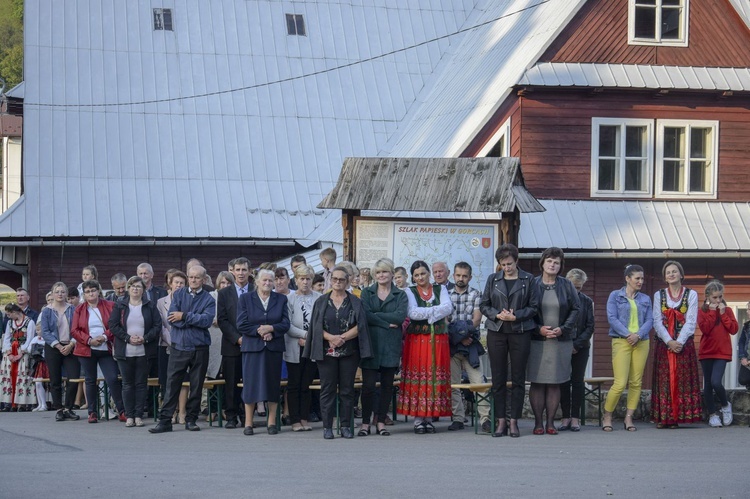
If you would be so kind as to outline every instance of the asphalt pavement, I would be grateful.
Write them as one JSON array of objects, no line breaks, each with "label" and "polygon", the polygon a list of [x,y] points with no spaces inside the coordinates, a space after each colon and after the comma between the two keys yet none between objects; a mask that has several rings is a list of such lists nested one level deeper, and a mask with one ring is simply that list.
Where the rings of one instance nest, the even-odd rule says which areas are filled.
[{"label": "asphalt pavement", "polygon": [[150,420],[145,428],[128,428],[116,421],[88,424],[81,410],[81,421],[54,422],[54,413],[0,413],[0,498],[53,497],[89,498],[234,497],[436,497],[508,497],[519,498],[560,497],[648,497],[710,498],[749,497],[746,475],[750,429],[741,425],[715,429],[693,424],[676,430],[657,430],[654,425],[640,422],[638,432],[625,432],[620,421],[611,434],[603,432],[596,426],[585,426],[580,433],[563,432],[556,436],[531,436],[533,421],[521,421],[521,438],[493,438],[488,435],[476,435],[469,425],[463,431],[448,432],[448,417],[437,423],[437,435],[414,435],[411,422],[399,422],[391,428],[392,435],[323,440],[321,423],[315,424],[312,432],[293,433],[289,426],[273,437],[258,427],[254,436],[243,436],[242,429],[228,430],[199,421],[201,432],[189,432],[176,425],[174,432],[152,436],[146,430],[154,424]]}]

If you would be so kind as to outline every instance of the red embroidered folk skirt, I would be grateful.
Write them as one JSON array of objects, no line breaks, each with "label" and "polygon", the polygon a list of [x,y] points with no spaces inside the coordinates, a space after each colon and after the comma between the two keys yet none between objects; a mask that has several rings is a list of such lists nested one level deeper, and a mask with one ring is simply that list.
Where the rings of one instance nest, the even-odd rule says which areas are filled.
[{"label": "red embroidered folk skirt", "polygon": [[450,348],[447,334],[412,334],[406,334],[404,345],[401,378],[398,400],[398,412],[405,415],[422,418],[446,416],[451,416],[450,357]]},{"label": "red embroidered folk skirt", "polygon": [[[702,421],[702,405],[700,381],[696,351],[692,336],[685,344],[681,353],[675,355],[675,367],[674,372],[670,374],[670,364],[668,348],[660,339],[654,340],[655,348],[653,370],[651,404],[651,418],[653,423],[668,425],[682,423],[694,423]],[[672,380],[675,384],[675,395],[673,399]]]}]

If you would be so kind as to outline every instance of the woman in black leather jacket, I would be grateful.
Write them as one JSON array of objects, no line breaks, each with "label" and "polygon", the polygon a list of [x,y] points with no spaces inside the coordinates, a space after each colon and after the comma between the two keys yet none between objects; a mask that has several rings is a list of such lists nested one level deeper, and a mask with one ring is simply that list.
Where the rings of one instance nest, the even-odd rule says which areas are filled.
[{"label": "woman in black leather jacket", "polygon": [[570,380],[571,370],[570,365],[580,304],[577,292],[572,283],[559,275],[563,271],[564,253],[560,248],[550,247],[543,252],[539,264],[543,273],[532,281],[532,292],[536,297],[538,304],[537,324],[539,329],[532,333],[527,375],[530,382],[529,400],[535,416],[534,435],[541,435],[545,433],[542,421],[546,410],[546,434],[555,435],[559,432],[554,426],[554,417],[560,403],[560,384]]},{"label": "woman in black leather jacket", "polygon": [[508,433],[508,427],[506,421],[506,388],[509,353],[512,380],[510,422],[510,437],[520,437],[517,421],[521,416],[525,395],[525,383],[527,362],[530,349],[530,336],[532,331],[536,329],[534,318],[537,314],[537,304],[531,291],[533,275],[517,268],[518,248],[511,244],[505,244],[498,249],[495,256],[498,263],[498,272],[488,277],[480,306],[481,311],[487,318],[487,341],[492,377],[492,391],[494,402],[495,415],[498,420],[494,437],[500,437]]}]

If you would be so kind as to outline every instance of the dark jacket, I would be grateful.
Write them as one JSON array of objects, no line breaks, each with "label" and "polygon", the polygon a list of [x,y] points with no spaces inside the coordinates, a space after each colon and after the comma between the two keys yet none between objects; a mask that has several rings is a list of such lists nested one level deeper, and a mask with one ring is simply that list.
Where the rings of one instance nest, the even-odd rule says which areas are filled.
[{"label": "dark jacket", "polygon": [[518,268],[518,281],[513,292],[508,297],[505,293],[505,288],[502,283],[504,275],[502,271],[490,275],[487,280],[480,305],[481,313],[487,317],[486,324],[488,331],[502,331],[502,321],[495,318],[503,309],[512,310],[516,318],[512,325],[513,333],[533,332],[537,327],[535,320],[539,305],[536,300],[536,296],[532,292],[532,285],[533,275]]},{"label": "dark jacket", "polygon": [[217,322],[222,334],[221,355],[229,357],[238,357],[242,354],[238,342],[242,336],[237,327],[237,310],[238,298],[236,287],[232,285],[218,291],[217,300]]},{"label": "dark jacket", "polygon": [[[580,308],[580,304],[577,291],[571,282],[563,277],[557,276],[556,279],[555,291],[560,305],[559,317],[562,334],[558,339],[560,341],[569,341],[575,339],[576,328]],[[535,300],[538,305],[538,313],[536,317],[537,328],[532,333],[531,340],[546,340],[539,332],[539,328],[544,325],[542,313],[542,300],[544,291],[541,276],[536,276],[532,282],[532,292],[535,296]]]},{"label": "dark jacket", "polygon": [[173,322],[170,336],[173,348],[180,351],[194,351],[198,348],[208,348],[212,342],[208,328],[212,326],[216,313],[216,302],[213,296],[207,291],[203,290],[194,296],[190,292],[190,287],[184,287],[175,291],[172,296],[172,300],[168,314],[178,311],[183,312],[183,318],[179,321]]},{"label": "dark jacket", "polygon": [[[406,318],[408,309],[408,300],[405,292],[391,284],[391,291],[383,302],[377,296],[377,283],[362,290],[361,301],[365,310],[373,357],[361,361],[361,367],[367,369],[378,369],[382,367],[399,367],[402,351],[402,325]],[[397,324],[399,328],[391,328],[389,324]]]},{"label": "dark jacket", "polygon": [[[281,352],[285,350],[284,334],[289,330],[290,323],[289,319],[287,298],[282,294],[271,292],[268,303],[267,310],[264,310],[261,300],[257,292],[248,292],[239,297],[237,308],[237,329],[243,336],[241,352],[259,352],[266,348],[270,351]],[[259,336],[257,330],[260,325],[270,325],[274,327],[272,340],[267,342]]]},{"label": "dark jacket", "polygon": [[[325,343],[323,337],[323,325],[325,314],[328,304],[329,294],[325,294],[316,300],[313,309],[309,332],[302,356],[317,361],[325,360]],[[360,358],[367,359],[373,357],[366,313],[360,299],[347,291],[355,315],[355,319],[358,330],[358,342]]]},{"label": "dark jacket", "polygon": [[[89,332],[89,316],[88,303],[85,301],[76,307],[74,312],[71,335],[76,341],[73,354],[80,357],[91,357],[91,349],[88,343],[91,338]],[[112,354],[113,342],[114,338],[108,326],[114,303],[100,298],[97,305],[97,309],[101,317],[105,331],[105,335],[107,339],[106,344],[109,353]]]},{"label": "dark jacket", "polygon": [[[114,338],[114,350],[113,355],[116,360],[123,360],[126,358],[126,346],[129,342],[129,336],[127,332],[127,320],[130,312],[129,299],[121,299],[115,302],[113,310],[109,320],[109,328]],[[142,300],[142,305],[141,310],[144,320],[144,346],[147,357],[154,357],[158,355],[158,341],[160,336],[162,324],[161,317],[156,307],[155,302],[149,300],[144,296]]]},{"label": "dark jacket", "polygon": [[[448,328],[450,351],[451,357],[457,353],[465,355],[472,367],[478,368],[480,364],[479,357],[486,352],[480,341],[481,334],[478,328],[474,327],[472,321],[458,320],[449,323]],[[469,337],[475,340],[467,346],[460,342]]]},{"label": "dark jacket", "polygon": [[159,299],[167,296],[168,292],[165,288],[158,286],[152,284],[152,286],[148,291],[144,290],[143,298],[144,300],[148,299],[150,301],[155,305]]},{"label": "dark jacket", "polygon": [[590,347],[590,339],[595,329],[594,308],[593,300],[584,293],[580,292],[578,294],[580,306],[576,327],[576,333],[574,341],[574,348],[578,351]]},{"label": "dark jacket", "polygon": [[750,320],[744,323],[741,331],[737,346],[738,350],[738,359],[750,358],[748,351],[748,346],[750,342]]}]

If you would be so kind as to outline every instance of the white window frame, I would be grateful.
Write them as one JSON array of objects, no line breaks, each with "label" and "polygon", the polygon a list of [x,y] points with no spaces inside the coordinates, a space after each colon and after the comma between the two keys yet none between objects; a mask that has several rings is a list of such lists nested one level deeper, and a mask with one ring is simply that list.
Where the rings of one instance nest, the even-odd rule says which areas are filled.
[{"label": "white window frame", "polygon": [[689,32],[689,8],[690,0],[681,0],[683,12],[681,29],[683,34],[683,38],[676,40],[662,40],[660,28],[661,24],[661,14],[662,0],[656,0],[655,13],[655,22],[657,29],[654,39],[635,38],[635,24],[636,0],[628,0],[628,45],[635,45],[658,46],[688,47]]},{"label": "white window frame", "polygon": [[[654,150],[654,119],[608,118],[592,118],[591,141],[591,197],[602,198],[612,197],[617,198],[627,197],[632,198],[651,198],[653,194]],[[630,126],[645,126],[647,130],[647,143],[646,148],[648,154],[646,172],[646,191],[624,191],[625,164],[621,164],[620,175],[622,189],[617,191],[599,190],[599,130],[601,125],[608,126],[619,126],[623,127]],[[620,158],[625,159],[625,140],[620,140]]]},{"label": "white window frame", "polygon": [[744,321],[742,319],[747,317],[747,312],[740,314],[740,309],[746,310],[747,302],[728,302],[726,306],[731,307],[739,324],[739,330],[737,334],[731,335],[732,349],[732,362],[727,364],[723,378],[722,384],[727,389],[742,389],[743,387],[738,382],[738,372],[740,365],[738,356],[737,347],[743,324]]},{"label": "white window frame", "polygon": [[486,157],[499,141],[503,137],[505,141],[502,153],[503,157],[510,157],[511,119],[509,116],[508,118],[486,143],[480,151],[478,152],[477,157]]},{"label": "white window frame", "polygon": [[[680,198],[717,199],[718,164],[719,132],[719,121],[701,120],[681,120],[661,119],[656,121],[656,168],[655,172],[656,192],[656,198]],[[685,162],[685,192],[663,191],[664,134],[665,127],[683,127],[687,129],[685,140],[686,153]],[[688,155],[690,146],[691,130],[693,128],[712,128],[712,153],[709,159],[712,167],[710,175],[711,189],[705,193],[688,193],[690,182],[690,159]]]}]

